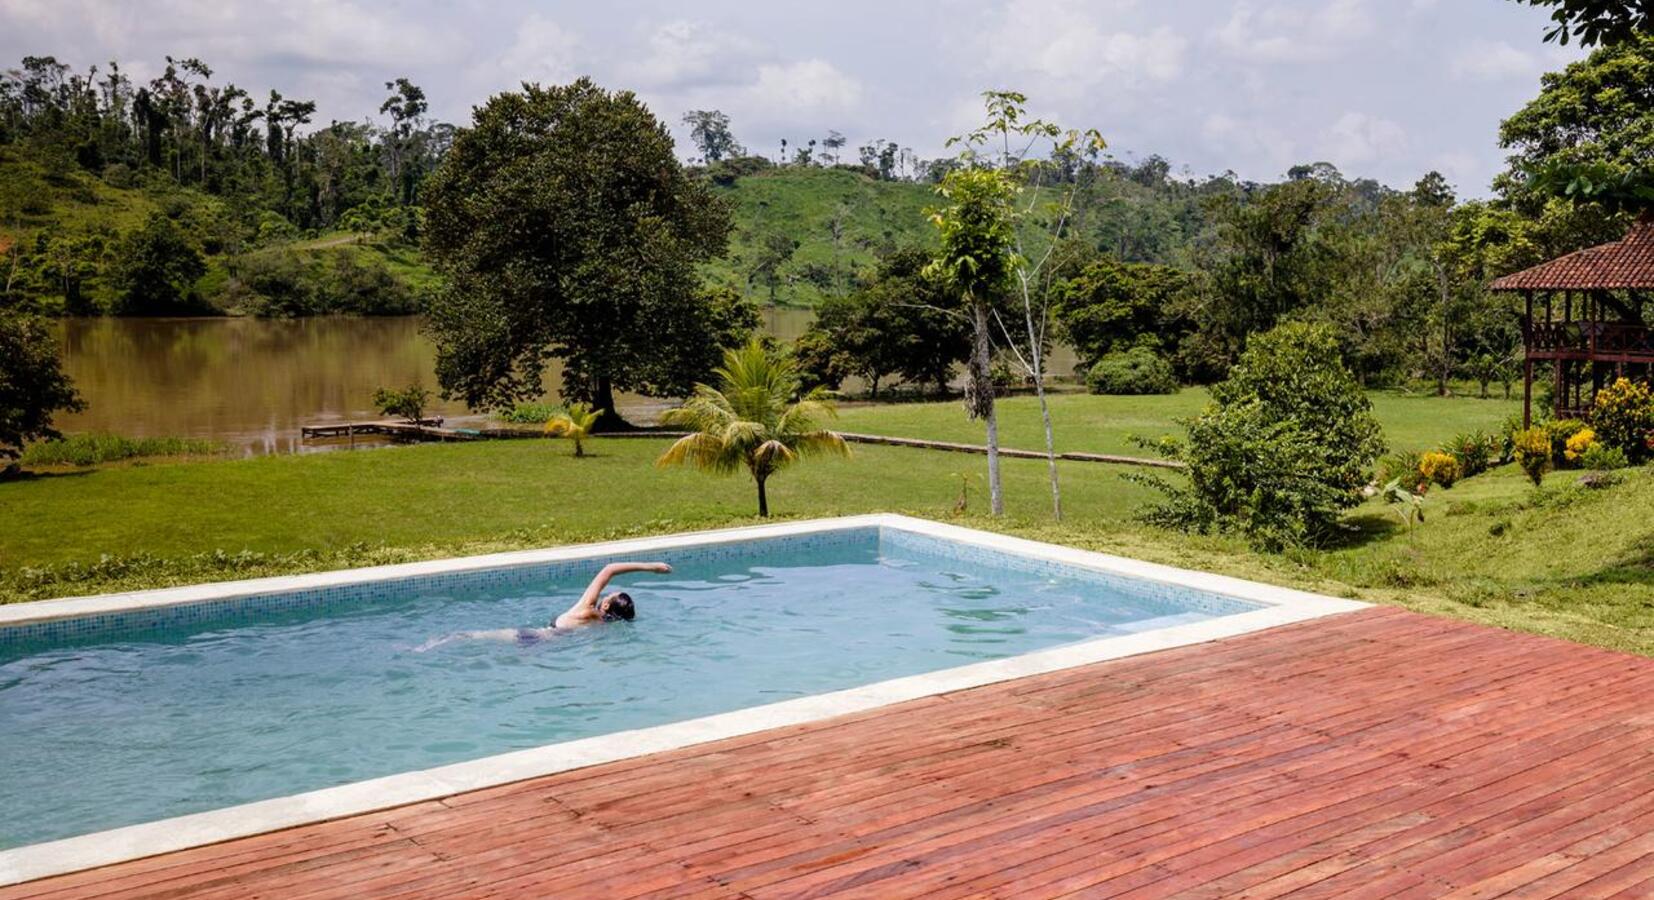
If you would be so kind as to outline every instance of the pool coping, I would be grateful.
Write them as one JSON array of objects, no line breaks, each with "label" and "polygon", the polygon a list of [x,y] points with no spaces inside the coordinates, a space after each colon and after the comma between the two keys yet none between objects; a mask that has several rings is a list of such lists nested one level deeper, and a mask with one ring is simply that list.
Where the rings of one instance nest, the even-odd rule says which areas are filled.
[{"label": "pool coping", "polygon": [[619,760],[861,712],[888,705],[1121,658],[1220,639],[1365,608],[1366,603],[892,514],[875,514],[695,532],[413,563],[0,606],[0,627],[60,619],[415,576],[444,574],[869,527],[889,528],[1116,575],[1205,591],[1260,604],[1260,609],[1129,635],[1097,638],[1038,651],[677,722],[546,745],[466,761],[0,851],[0,886],[416,803]]}]

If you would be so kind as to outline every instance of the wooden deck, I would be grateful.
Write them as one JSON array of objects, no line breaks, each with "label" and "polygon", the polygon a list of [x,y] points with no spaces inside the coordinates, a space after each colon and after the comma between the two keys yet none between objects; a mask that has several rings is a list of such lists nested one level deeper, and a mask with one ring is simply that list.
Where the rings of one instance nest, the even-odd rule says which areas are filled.
[{"label": "wooden deck", "polygon": [[629,896],[652,893],[716,897],[853,896],[1408,897],[1654,896],[1654,661],[1384,608],[937,697],[831,721],[755,735],[0,890],[0,897]]}]

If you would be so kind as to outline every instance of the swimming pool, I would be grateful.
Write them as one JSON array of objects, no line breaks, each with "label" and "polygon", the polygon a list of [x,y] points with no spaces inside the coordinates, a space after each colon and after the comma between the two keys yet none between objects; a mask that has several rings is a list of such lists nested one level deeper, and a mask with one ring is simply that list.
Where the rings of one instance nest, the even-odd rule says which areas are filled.
[{"label": "swimming pool", "polygon": [[[155,820],[214,825],[215,810],[298,795],[380,806],[581,764],[766,727],[995,680],[1030,671],[1209,638],[1349,608],[1336,601],[897,517],[863,517],[524,554],[44,604],[0,611],[0,657],[0,848],[0,876],[47,840],[70,850],[98,837],[131,855],[153,844]],[[671,575],[629,575],[616,583],[636,598],[639,618],[534,642],[460,640],[421,650],[432,639],[464,631],[542,625],[568,605],[602,562],[648,558],[672,563]]]}]

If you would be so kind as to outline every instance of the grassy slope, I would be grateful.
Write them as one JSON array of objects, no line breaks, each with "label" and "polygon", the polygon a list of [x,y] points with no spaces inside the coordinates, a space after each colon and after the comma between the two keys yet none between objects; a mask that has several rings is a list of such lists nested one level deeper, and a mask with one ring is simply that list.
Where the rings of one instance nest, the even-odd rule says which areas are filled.
[{"label": "grassy slope", "polygon": [[[1133,435],[1150,439],[1182,432],[1174,420],[1198,414],[1207,398],[1204,388],[1188,388],[1173,396],[1099,397],[1082,394],[1051,395],[1056,445],[1059,450],[1146,455],[1130,440]],[[1496,430],[1505,417],[1520,410],[1520,402],[1449,398],[1374,391],[1374,407],[1392,449],[1422,449],[1435,447],[1457,432],[1472,429]],[[983,425],[965,419],[956,401],[885,406],[865,405],[848,406],[841,411],[839,427],[847,431],[976,443],[983,442]],[[1000,403],[1000,432],[1003,445],[1040,451],[1045,444],[1037,403],[1032,397],[1017,397]]]},{"label": "grassy slope", "polygon": [[[120,466],[0,484],[0,516],[30,527],[0,530],[0,599],[16,599],[385,562],[749,522],[753,503],[750,482],[650,467],[661,441],[612,439],[597,442],[597,458],[573,461],[564,445],[533,442],[408,447],[388,450],[215,462]],[[1509,466],[1429,496],[1428,521],[1409,530],[1376,501],[1351,515],[1356,529],[1345,546],[1276,556],[1256,555],[1235,539],[1174,535],[1133,524],[1129,513],[1149,496],[1111,467],[1077,464],[1063,466],[1067,520],[1050,523],[1042,462],[1007,461],[1008,518],[982,519],[981,480],[973,480],[970,524],[1142,558],[1437,612],[1654,655],[1654,537],[1641,512],[1654,507],[1654,474],[1642,469],[1606,492],[1577,488],[1571,473],[1553,473],[1537,494]],[[864,446],[849,460],[812,461],[772,482],[772,504],[781,515],[804,517],[887,510],[933,517],[950,516],[961,472],[980,472],[979,457]],[[1378,407],[1393,441],[1427,447],[1479,420],[1496,421],[1505,403],[1379,396]],[[1062,414],[1068,434],[1127,415],[1119,399],[1072,397]],[[851,410],[858,427],[899,433],[931,407],[897,406]],[[1005,406],[1009,430],[1033,428],[1032,403],[1018,399]],[[1105,427],[1073,445],[1115,449]],[[242,551],[293,556],[214,557]],[[23,569],[52,567],[45,579]],[[98,566],[104,552],[123,557]]]},{"label": "grassy slope", "polygon": [[[15,147],[0,147],[0,182],[6,183],[6,190],[44,198],[48,207],[44,212],[19,214],[14,220],[0,221],[0,238],[22,241],[26,247],[41,230],[54,229],[73,235],[108,228],[120,235],[141,225],[150,215],[167,207],[174,199],[201,210],[217,207],[218,199],[193,190],[166,187],[164,191],[141,188],[116,188],[78,169],[60,180],[47,179],[45,170],[35,161],[19,153]],[[294,250],[318,268],[331,264],[333,254],[350,254],[365,262],[375,257],[416,290],[428,287],[436,280],[433,272],[414,247],[390,246],[364,235],[333,233],[262,248],[254,253]],[[228,277],[223,256],[208,256],[208,271],[195,286],[203,295],[211,296]],[[103,278],[93,280],[93,296],[104,304],[114,300]]]},{"label": "grassy slope", "polygon": [[[876,181],[846,170],[782,169],[739,180],[731,187],[719,189],[733,206],[735,225],[728,256],[707,268],[711,280],[744,290],[762,303],[768,300],[767,285],[747,283],[752,263],[765,236],[778,231],[798,242],[798,250],[781,272],[788,282],[778,287],[777,300],[786,305],[815,305],[822,296],[820,288],[795,277],[809,264],[827,267],[838,266],[840,272],[869,268],[875,263],[875,248],[891,244],[927,243],[933,238],[924,210],[936,202],[930,185]],[[830,222],[842,209],[843,233],[835,252]]]}]

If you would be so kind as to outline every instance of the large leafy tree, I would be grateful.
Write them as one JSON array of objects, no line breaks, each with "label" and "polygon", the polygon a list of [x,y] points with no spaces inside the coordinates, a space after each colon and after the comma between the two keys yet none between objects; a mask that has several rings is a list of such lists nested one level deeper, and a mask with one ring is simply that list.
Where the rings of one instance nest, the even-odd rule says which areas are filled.
[{"label": "large leafy tree", "polygon": [[1543,77],[1540,94],[1500,125],[1500,145],[1510,151],[1508,171],[1497,178],[1494,187],[1525,212],[1535,215],[1548,199],[1558,196],[1603,205],[1609,212],[1654,207],[1654,68],[1654,37],[1643,36],[1596,50],[1586,59]]},{"label": "large leafy tree", "polygon": [[692,141],[701,152],[704,163],[714,163],[742,155],[745,151],[731,130],[729,116],[718,110],[692,110],[683,115],[682,122],[690,128]]},{"label": "large leafy tree", "polygon": [[1076,351],[1086,367],[1113,352],[1143,347],[1167,356],[1174,355],[1188,324],[1183,314],[1190,295],[1197,293],[1196,275],[1163,265],[1120,262],[1108,257],[1093,261],[1073,277],[1062,281],[1057,288],[1056,317],[1060,333]]},{"label": "large leafy tree", "polygon": [[967,322],[957,309],[950,309],[940,286],[923,275],[930,258],[928,251],[908,247],[885,256],[870,281],[844,297],[828,297],[818,309],[816,319],[794,347],[803,372],[814,382],[836,389],[846,376],[858,376],[867,382],[875,398],[881,381],[894,374],[913,384],[934,385],[939,393],[945,388],[955,365],[964,361],[970,349]]},{"label": "large leafy tree", "polygon": [[52,427],[53,414],[59,411],[78,411],[84,406],[68,377],[62,370],[56,345],[44,321],[36,317],[0,311],[0,459],[16,459],[26,441],[58,437],[59,433]]},{"label": "large leafy tree", "polygon": [[1256,191],[1249,197],[1221,196],[1211,201],[1210,211],[1217,225],[1212,258],[1206,261],[1215,294],[1201,315],[1208,340],[1216,342],[1215,354],[1233,359],[1250,334],[1268,330],[1298,311],[1311,307],[1332,293],[1339,266],[1338,247],[1327,224],[1348,211],[1340,196],[1341,184],[1332,177],[1302,177]]},{"label": "large leafy tree", "polygon": [[199,300],[192,293],[194,282],[206,273],[206,262],[185,230],[166,216],[155,213],[139,228],[122,239],[116,249],[115,285],[119,293],[118,310],[123,313],[140,315],[175,314],[199,305]]},{"label": "large leafy tree", "polygon": [[1654,32],[1654,3],[1649,0],[1516,0],[1526,5],[1551,8],[1553,25],[1545,34],[1545,40],[1566,45],[1574,38],[1583,46],[1620,43]]},{"label": "large leafy tree", "polygon": [[724,202],[682,172],[668,131],[631,92],[607,92],[587,78],[565,86],[525,85],[522,91],[498,94],[475,111],[473,126],[458,133],[449,154],[425,184],[425,247],[448,281],[430,309],[430,328],[439,348],[437,370],[443,390],[477,408],[498,408],[540,395],[545,365],[556,356],[565,362],[564,393],[613,414],[615,391],[628,390],[658,396],[681,395],[718,361],[718,340],[749,312],[715,300],[699,288],[696,266],[725,252],[731,221]]}]

